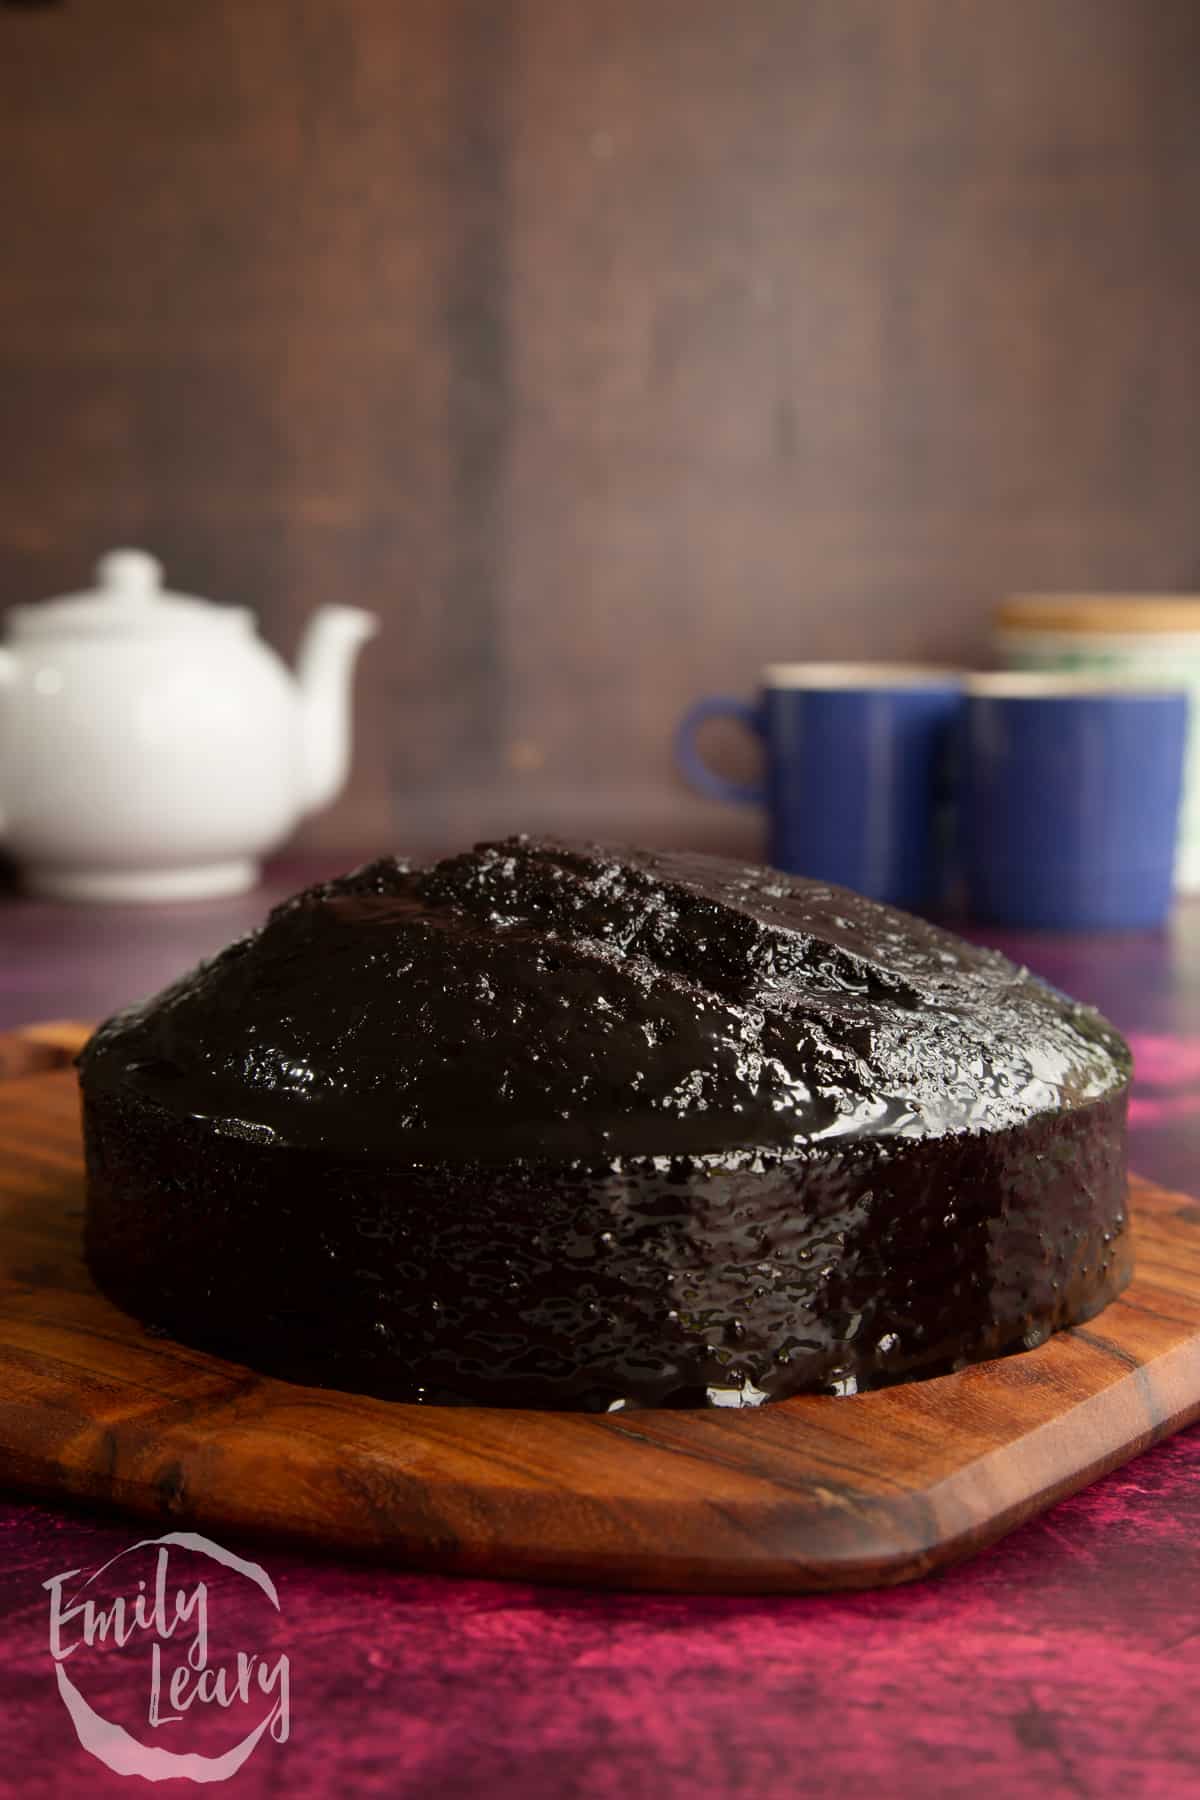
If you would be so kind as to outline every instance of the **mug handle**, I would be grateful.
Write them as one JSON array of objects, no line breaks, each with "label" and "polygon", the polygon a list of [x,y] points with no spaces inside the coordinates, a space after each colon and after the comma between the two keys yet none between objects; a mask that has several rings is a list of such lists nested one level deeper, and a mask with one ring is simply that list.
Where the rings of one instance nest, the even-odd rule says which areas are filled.
[{"label": "mug handle", "polygon": [[699,699],[685,714],[676,731],[674,749],[677,766],[684,778],[694,789],[709,798],[744,805],[763,805],[766,800],[766,788],[762,782],[739,782],[728,779],[710,768],[701,755],[696,741],[700,727],[713,718],[731,718],[746,726],[760,741],[765,733],[759,706],[733,696],[711,695]]}]

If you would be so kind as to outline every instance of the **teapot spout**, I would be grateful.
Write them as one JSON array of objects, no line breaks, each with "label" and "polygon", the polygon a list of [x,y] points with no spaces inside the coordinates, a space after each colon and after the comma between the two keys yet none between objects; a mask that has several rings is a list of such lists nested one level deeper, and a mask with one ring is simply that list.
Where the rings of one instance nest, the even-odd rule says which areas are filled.
[{"label": "teapot spout", "polygon": [[360,647],[378,632],[378,617],[362,609],[341,605],[324,607],[310,621],[300,645],[297,667],[301,713],[301,777],[299,801],[301,813],[308,814],[327,804],[339,793],[348,773],[351,739],[350,685]]}]

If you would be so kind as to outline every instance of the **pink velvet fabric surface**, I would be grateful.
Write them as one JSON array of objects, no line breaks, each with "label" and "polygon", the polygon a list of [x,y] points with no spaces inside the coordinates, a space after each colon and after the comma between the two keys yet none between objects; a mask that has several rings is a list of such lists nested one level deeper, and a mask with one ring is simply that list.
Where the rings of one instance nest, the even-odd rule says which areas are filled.
[{"label": "pink velvet fabric surface", "polygon": [[[278,1612],[251,1582],[216,1571],[209,1600],[212,1656],[288,1656],[291,1728],[285,1743],[265,1738],[221,1790],[232,1795],[368,1795],[607,1800],[821,1796],[1125,1796],[1172,1800],[1200,1794],[1200,1430],[1193,1430],[1143,1456],[958,1569],[906,1588],[847,1596],[723,1599],[593,1593],[407,1574],[253,1544],[224,1545],[262,1564],[276,1587]],[[1107,939],[993,939],[1056,985],[1100,1005],[1132,1037],[1139,1067],[1130,1135],[1134,1167],[1169,1186],[1200,1192],[1200,907],[1182,907],[1169,934]],[[0,1494],[0,1797],[145,1792],[143,1776],[114,1774],[81,1748],[57,1686],[44,1581],[72,1569],[84,1578],[143,1535],[136,1525],[33,1502]],[[36,1017],[97,1014],[147,991],[258,916],[270,894],[224,906],[98,916],[10,901],[0,931],[0,1027]],[[96,1713],[182,1751],[216,1752],[239,1735],[236,1706],[149,1729],[144,1701],[146,1653],[136,1644],[79,1649],[72,1663]]]}]

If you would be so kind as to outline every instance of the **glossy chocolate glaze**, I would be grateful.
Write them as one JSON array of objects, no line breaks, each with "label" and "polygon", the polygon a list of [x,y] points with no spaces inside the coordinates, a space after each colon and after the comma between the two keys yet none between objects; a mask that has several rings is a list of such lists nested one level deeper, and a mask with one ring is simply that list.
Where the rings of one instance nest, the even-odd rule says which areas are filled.
[{"label": "glossy chocolate glaze", "polygon": [[512,840],[421,870],[388,860],[297,896],[248,937],[156,998],[104,1025],[81,1057],[89,1167],[88,1260],[109,1294],[151,1322],[277,1373],[404,1398],[569,1406],[745,1403],[797,1391],[851,1392],[1022,1346],[1099,1309],[1128,1279],[1124,1165],[1125,1045],[1105,1022],[994,954],[842,890],[710,858]]},{"label": "glossy chocolate glaze", "polygon": [[103,1026],[83,1059],[88,1083],[118,1083],[254,1141],[433,1158],[706,1152],[1005,1127],[1045,1110],[1103,1097],[1128,1074],[1124,1046],[1096,1014],[1057,995],[997,954],[842,890],[707,857],[581,850],[515,839],[418,871],[388,859],[278,907],[265,926],[149,1003]]}]

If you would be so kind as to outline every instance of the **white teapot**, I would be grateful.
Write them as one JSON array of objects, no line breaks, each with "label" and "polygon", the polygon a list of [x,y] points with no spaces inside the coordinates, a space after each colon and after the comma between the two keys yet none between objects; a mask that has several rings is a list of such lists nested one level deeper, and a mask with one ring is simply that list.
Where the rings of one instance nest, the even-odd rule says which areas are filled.
[{"label": "white teapot", "polygon": [[379,627],[374,615],[354,607],[326,606],[312,618],[301,646],[296,676],[258,636],[252,613],[164,591],[159,562],[140,550],[118,550],[100,559],[97,591],[12,609],[0,658],[0,839],[18,860],[30,891],[72,900],[113,901],[198,898],[244,891],[258,879],[258,858],[284,841],[300,818],[331,801],[345,781],[349,758],[350,680],[357,652]]}]

